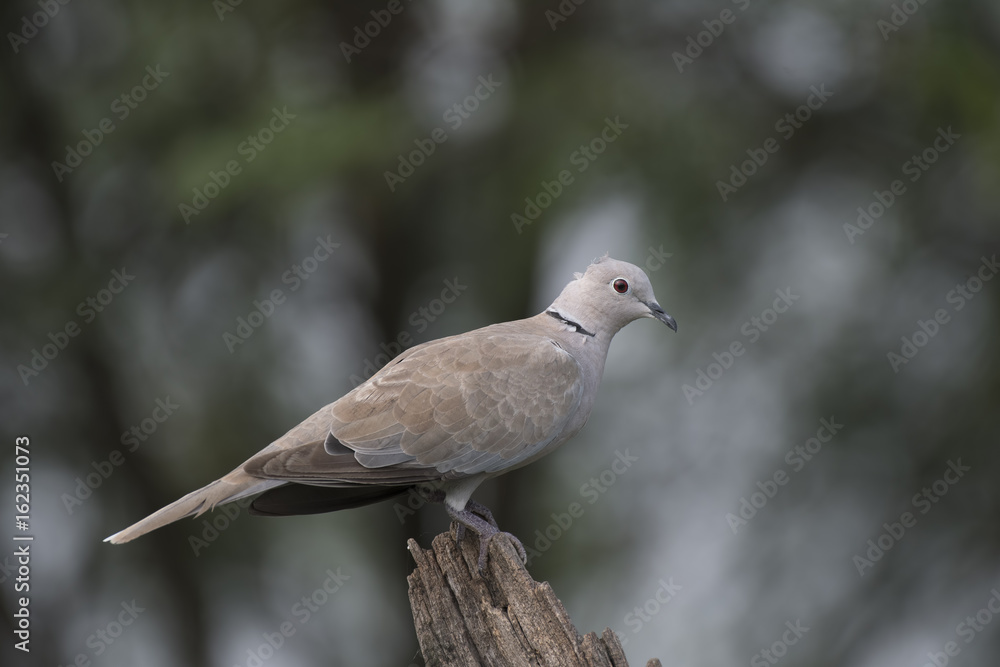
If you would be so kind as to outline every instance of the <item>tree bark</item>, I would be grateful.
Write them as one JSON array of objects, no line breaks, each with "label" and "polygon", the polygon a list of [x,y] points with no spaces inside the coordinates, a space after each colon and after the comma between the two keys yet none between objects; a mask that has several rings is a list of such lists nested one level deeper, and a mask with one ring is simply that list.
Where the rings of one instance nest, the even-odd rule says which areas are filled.
[{"label": "tree bark", "polygon": [[[501,667],[528,665],[560,667],[627,667],[628,663],[616,634],[607,627],[599,637],[595,632],[579,635],[561,602],[548,583],[538,583],[531,578],[509,540],[499,536],[491,541],[486,571],[480,576],[478,569],[478,539],[467,535],[460,547],[454,540],[455,523],[451,530],[435,537],[430,549],[422,549],[412,538],[407,544],[417,568],[408,577],[409,597],[420,648],[427,667],[485,665]],[[660,660],[652,659],[646,667],[661,667]]]}]

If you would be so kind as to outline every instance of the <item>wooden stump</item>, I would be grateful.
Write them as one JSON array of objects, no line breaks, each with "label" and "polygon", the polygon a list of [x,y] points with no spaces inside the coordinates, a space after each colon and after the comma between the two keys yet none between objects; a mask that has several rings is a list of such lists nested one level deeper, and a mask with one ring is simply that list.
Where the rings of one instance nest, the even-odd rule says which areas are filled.
[{"label": "wooden stump", "polygon": [[[430,550],[424,550],[412,538],[407,544],[417,568],[408,577],[409,597],[420,648],[427,667],[487,665],[501,667],[528,665],[563,667],[628,667],[618,636],[608,628],[599,636],[593,631],[581,637],[549,584],[536,582],[531,578],[510,541],[500,536],[492,540],[486,570],[481,577],[478,571],[478,540],[468,535],[459,548],[454,539],[455,524],[451,530],[435,537]],[[647,667],[660,667],[660,660],[649,660]]]}]

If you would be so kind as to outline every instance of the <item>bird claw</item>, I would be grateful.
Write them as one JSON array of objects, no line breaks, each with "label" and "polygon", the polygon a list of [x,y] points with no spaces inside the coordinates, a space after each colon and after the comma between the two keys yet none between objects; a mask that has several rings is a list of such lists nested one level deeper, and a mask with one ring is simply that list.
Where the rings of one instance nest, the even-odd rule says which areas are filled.
[{"label": "bird claw", "polygon": [[524,565],[527,561],[527,556],[525,548],[518,538],[509,532],[496,530],[488,534],[480,536],[480,553],[478,561],[478,568],[481,574],[485,571],[488,554],[489,543],[495,536],[503,536],[509,539],[517,551],[520,559]]},{"label": "bird claw", "polygon": [[491,511],[485,506],[477,502],[470,499],[466,505],[466,511],[470,511],[478,515],[484,519],[494,528],[500,529]]},{"label": "bird claw", "polygon": [[457,523],[456,534],[456,542],[460,543],[467,527],[478,534],[480,551],[478,561],[478,568],[481,575],[485,571],[490,539],[498,535],[502,535],[508,538],[517,550],[522,563],[527,563],[527,554],[525,548],[518,538],[511,533],[499,530],[496,522],[490,510],[481,504],[469,501],[464,510],[458,511],[448,508],[448,512]]}]

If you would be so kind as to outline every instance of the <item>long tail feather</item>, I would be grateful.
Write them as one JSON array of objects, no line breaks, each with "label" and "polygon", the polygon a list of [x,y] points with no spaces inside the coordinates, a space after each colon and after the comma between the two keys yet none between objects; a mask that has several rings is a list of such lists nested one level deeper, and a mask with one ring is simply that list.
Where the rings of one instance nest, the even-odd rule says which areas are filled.
[{"label": "long tail feather", "polygon": [[279,480],[264,480],[249,475],[238,469],[198,490],[192,492],[125,529],[103,540],[115,544],[122,544],[163,526],[192,515],[198,516],[220,504],[229,502],[264,491],[284,483]]}]

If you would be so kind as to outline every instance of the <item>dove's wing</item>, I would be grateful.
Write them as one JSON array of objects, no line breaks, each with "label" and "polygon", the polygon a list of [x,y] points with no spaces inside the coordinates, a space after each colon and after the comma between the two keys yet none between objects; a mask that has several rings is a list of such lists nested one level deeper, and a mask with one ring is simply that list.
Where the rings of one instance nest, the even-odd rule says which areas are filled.
[{"label": "dove's wing", "polygon": [[[413,483],[427,478],[451,478],[507,470],[527,462],[559,438],[580,403],[583,392],[582,371],[573,356],[549,338],[539,335],[481,330],[424,344],[401,356],[362,385],[319,412],[245,464],[244,470],[255,476],[314,484],[342,481],[351,484]],[[326,448],[317,445],[325,438]]]},{"label": "dove's wing", "polygon": [[421,348],[380,373],[332,405],[331,434],[366,467],[379,468],[405,463],[435,468],[440,473],[452,471],[465,474],[492,473],[512,468],[526,461],[557,439],[580,403],[583,392],[582,372],[576,360],[564,349],[545,336],[500,332],[484,332],[452,337]]}]

